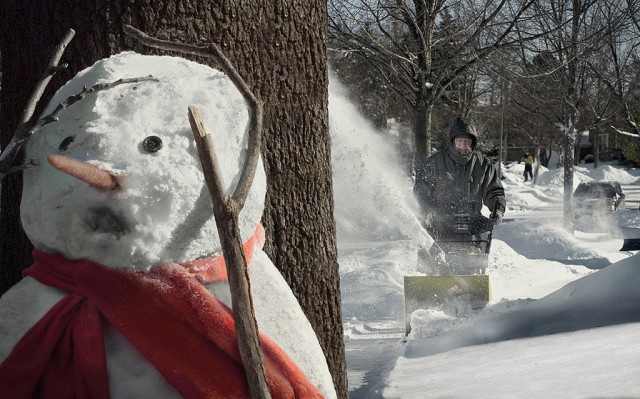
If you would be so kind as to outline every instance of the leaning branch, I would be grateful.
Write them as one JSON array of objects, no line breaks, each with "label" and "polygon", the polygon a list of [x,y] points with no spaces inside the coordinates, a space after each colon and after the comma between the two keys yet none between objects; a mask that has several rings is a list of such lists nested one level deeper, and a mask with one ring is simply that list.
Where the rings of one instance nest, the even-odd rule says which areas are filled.
[{"label": "leaning branch", "polygon": [[65,109],[77,102],[85,98],[89,94],[110,89],[123,84],[130,84],[150,81],[151,82],[159,82],[159,80],[151,75],[145,77],[127,78],[122,78],[110,83],[99,83],[89,88],[85,88],[79,93],[69,97],[61,103],[49,114],[41,118],[33,124],[32,133],[45,125],[59,120],[58,115]]},{"label": "leaning branch", "polygon": [[30,128],[36,107],[52,77],[59,71],[67,68],[67,64],[59,65],[60,60],[66,48],[75,35],[75,31],[71,29],[66,32],[61,41],[57,46],[43,74],[29,99],[25,108],[17,129],[11,140],[0,155],[0,180],[4,177],[12,166],[23,143],[33,132]]},{"label": "leaning branch", "polygon": [[54,52],[41,78],[34,89],[26,105],[17,128],[12,138],[0,155],[0,180],[7,174],[21,171],[34,165],[32,160],[18,166],[13,165],[18,153],[26,141],[39,129],[47,124],[57,121],[60,113],[69,106],[84,98],[87,94],[112,88],[119,85],[148,81],[159,81],[153,76],[124,79],[120,79],[114,82],[97,84],[89,88],[85,88],[79,93],[70,97],[55,108],[50,114],[38,119],[34,115],[36,107],[51,79],[56,73],[67,68],[67,64],[58,65],[66,48],[76,33],[71,28],[66,33]]},{"label": "leaning branch", "polygon": [[52,77],[59,71],[67,68],[68,64],[57,65],[59,62],[66,48],[75,35],[75,31],[73,29],[69,29],[65,34],[63,38],[56,48],[56,49],[45,71],[28,102],[21,119],[21,123],[26,123],[31,120],[37,105]]},{"label": "leaning branch", "polygon": [[[85,88],[79,93],[69,97],[58,105],[52,112],[35,121],[32,120],[27,123],[22,123],[18,128],[15,135],[12,139],[11,144],[0,156],[0,178],[7,174],[21,171],[35,165],[31,160],[22,165],[14,167],[12,165],[15,158],[15,154],[34,133],[45,125],[59,120],[59,114],[64,110],[73,104],[85,98],[88,94],[106,90],[124,84],[128,84],[151,81],[156,83],[160,80],[150,75],[146,77],[124,78],[108,83],[99,83],[89,88]],[[8,163],[11,155],[14,157],[9,164],[4,164],[5,156]],[[10,154],[12,148],[15,152],[14,154]]]},{"label": "leaning branch", "polygon": [[619,134],[624,136],[636,139],[640,138],[639,137],[639,135],[633,132],[628,132],[622,129],[616,127],[612,125],[608,126],[614,131]]}]

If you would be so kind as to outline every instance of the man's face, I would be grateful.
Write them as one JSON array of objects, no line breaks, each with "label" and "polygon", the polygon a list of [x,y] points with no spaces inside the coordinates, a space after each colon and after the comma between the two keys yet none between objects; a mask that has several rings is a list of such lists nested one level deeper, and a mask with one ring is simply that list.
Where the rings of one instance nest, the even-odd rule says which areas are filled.
[{"label": "man's face", "polygon": [[472,147],[473,141],[471,138],[457,137],[453,141],[454,147],[458,152],[459,153],[463,155],[467,155],[471,153],[472,151]]}]

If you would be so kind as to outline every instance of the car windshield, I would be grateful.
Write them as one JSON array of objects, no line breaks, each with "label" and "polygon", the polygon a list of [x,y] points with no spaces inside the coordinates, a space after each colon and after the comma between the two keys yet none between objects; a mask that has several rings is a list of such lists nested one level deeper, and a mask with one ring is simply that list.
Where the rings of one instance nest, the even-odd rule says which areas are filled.
[{"label": "car windshield", "polygon": [[579,185],[574,194],[574,195],[578,197],[601,198],[610,198],[615,197],[615,191],[614,187],[608,184],[583,184]]}]

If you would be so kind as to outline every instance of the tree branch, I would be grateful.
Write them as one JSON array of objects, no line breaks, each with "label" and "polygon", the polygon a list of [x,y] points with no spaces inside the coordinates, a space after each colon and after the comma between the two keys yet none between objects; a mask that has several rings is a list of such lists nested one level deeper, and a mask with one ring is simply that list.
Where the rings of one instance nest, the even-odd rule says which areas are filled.
[{"label": "tree branch", "polygon": [[35,109],[52,77],[59,71],[66,68],[68,64],[58,65],[58,64],[67,46],[75,35],[75,31],[71,29],[66,32],[51,58],[47,67],[29,99],[25,108],[18,127],[11,140],[0,155],[0,180],[4,177],[12,166],[23,143],[33,133],[32,126],[32,120]]},{"label": "tree branch", "polygon": [[[38,130],[47,124],[55,122],[59,120],[58,115],[65,109],[77,102],[85,98],[88,94],[106,90],[124,84],[128,84],[149,81],[158,82],[158,79],[150,75],[146,77],[129,78],[125,78],[109,83],[99,83],[89,88],[85,88],[79,93],[69,97],[58,105],[51,113],[35,121],[31,121],[20,125],[12,141],[14,148],[18,149]],[[36,165],[32,159],[23,164],[12,168],[10,163],[5,171],[0,168],[0,178],[6,174],[15,173]]]}]

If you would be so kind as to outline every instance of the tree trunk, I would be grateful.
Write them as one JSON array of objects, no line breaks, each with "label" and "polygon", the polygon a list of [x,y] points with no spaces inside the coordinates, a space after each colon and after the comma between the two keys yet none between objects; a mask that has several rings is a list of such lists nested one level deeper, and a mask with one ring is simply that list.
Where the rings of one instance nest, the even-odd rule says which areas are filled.
[{"label": "tree trunk", "polygon": [[598,127],[594,132],[594,140],[593,144],[594,158],[594,169],[596,169],[599,167],[600,149],[600,130]]},{"label": "tree trunk", "polygon": [[563,198],[564,220],[564,226],[567,231],[573,232],[574,225],[573,220],[574,214],[572,197],[573,193],[574,161],[575,146],[577,133],[576,133],[575,128],[571,128],[569,132],[566,133],[564,150],[563,163],[564,168],[563,177]]},{"label": "tree trunk", "polygon": [[[41,75],[55,46],[68,28],[78,32],[62,58],[70,68],[54,78],[39,107],[38,114],[56,89],[80,70],[100,59],[124,50],[132,50],[147,54],[160,52],[146,48],[123,35],[122,26],[125,22],[155,37],[200,45],[216,41],[259,98],[264,101],[263,157],[268,178],[267,196],[263,221],[267,236],[266,251],[289,283],[316,332],[327,359],[339,397],[347,398],[347,386],[342,329],[335,225],[333,217],[332,182],[328,125],[328,101],[326,55],[326,3],[319,0],[302,3],[292,0],[245,2],[203,0],[139,2],[116,0],[93,2],[3,0],[0,4],[0,27],[2,32],[13,32],[0,35],[3,74],[0,113],[1,143],[6,145],[13,133],[31,90]],[[14,174],[3,181],[0,223],[0,265],[2,293],[18,281],[21,270],[30,264],[30,245],[20,227],[19,216],[21,177]]]},{"label": "tree trunk", "polygon": [[581,134],[581,132],[579,136],[576,132],[576,139],[574,140],[573,151],[574,151],[573,158],[573,164],[574,166],[578,166],[580,161],[580,157],[581,143],[582,139]]},{"label": "tree trunk", "polygon": [[414,133],[415,139],[415,144],[414,159],[426,154],[431,154],[432,150],[432,140],[431,127],[433,104],[422,98],[418,98],[414,109],[415,113]]},{"label": "tree trunk", "polygon": [[508,163],[509,150],[508,149],[508,139],[509,135],[507,134],[504,135],[503,147],[504,151],[503,154],[503,158],[505,163]]}]

